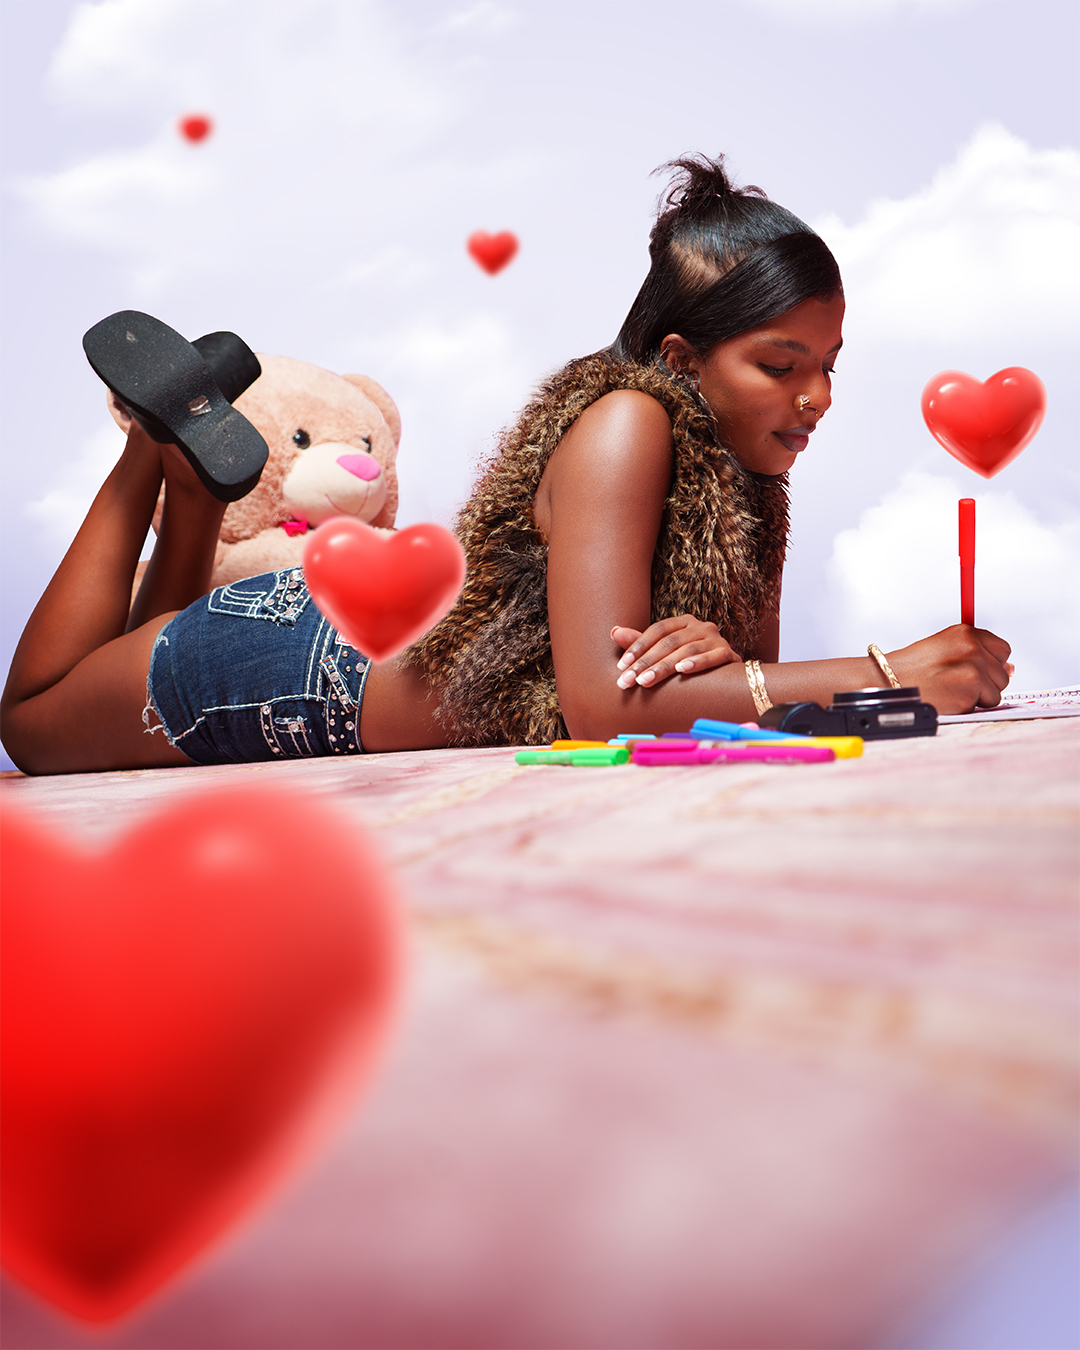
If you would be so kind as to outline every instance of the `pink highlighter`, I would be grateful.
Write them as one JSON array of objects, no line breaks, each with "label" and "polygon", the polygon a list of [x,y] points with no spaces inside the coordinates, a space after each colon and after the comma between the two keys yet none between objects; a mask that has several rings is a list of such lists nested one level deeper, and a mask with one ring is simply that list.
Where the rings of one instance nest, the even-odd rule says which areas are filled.
[{"label": "pink highlighter", "polygon": [[764,741],[744,742],[704,742],[700,740],[667,740],[634,742],[632,751],[633,763],[646,766],[683,765],[698,765],[719,762],[756,762],[790,764],[831,762],[836,758],[834,750],[825,746],[780,744],[774,745]]}]

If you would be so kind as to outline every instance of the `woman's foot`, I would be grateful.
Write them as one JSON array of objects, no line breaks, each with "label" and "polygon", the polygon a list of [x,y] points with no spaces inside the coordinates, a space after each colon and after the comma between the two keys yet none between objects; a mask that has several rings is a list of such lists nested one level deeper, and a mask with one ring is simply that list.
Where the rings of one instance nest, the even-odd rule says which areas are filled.
[{"label": "woman's foot", "polygon": [[[258,482],[269,452],[261,435],[227,400],[202,352],[165,324],[139,311],[121,311],[96,324],[82,339],[91,366],[155,442],[177,444],[208,491],[222,503],[244,497]],[[260,372],[254,354],[233,334],[213,334],[200,341],[207,346],[207,355],[221,363],[233,398]]]}]

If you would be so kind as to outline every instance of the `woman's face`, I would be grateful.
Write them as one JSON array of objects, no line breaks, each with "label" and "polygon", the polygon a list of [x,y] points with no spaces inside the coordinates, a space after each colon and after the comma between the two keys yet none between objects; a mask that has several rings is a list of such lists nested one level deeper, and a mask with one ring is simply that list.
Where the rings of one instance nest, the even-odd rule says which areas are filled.
[{"label": "woman's face", "polygon": [[717,418],[722,440],[747,470],[774,477],[788,470],[806,447],[809,435],[831,404],[831,372],[842,341],[841,331],[845,308],[843,295],[838,293],[828,300],[810,299],[773,320],[718,343],[702,358],[685,349],[684,369],[698,373],[700,392]]}]

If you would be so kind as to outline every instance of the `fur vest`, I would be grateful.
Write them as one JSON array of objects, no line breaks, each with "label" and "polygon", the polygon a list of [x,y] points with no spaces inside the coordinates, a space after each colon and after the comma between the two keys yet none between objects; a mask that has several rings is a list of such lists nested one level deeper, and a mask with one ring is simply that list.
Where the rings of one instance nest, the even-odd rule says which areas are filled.
[{"label": "fur vest", "polygon": [[761,616],[776,611],[787,537],[787,479],[749,474],[718,444],[711,415],[695,395],[658,369],[618,362],[601,353],[572,362],[546,382],[502,440],[454,525],[469,565],[463,592],[452,611],[401,658],[422,670],[440,694],[439,719],[451,730],[451,745],[543,744],[566,735],[558,701],[549,636],[546,588],[546,545],[533,520],[533,503],[544,468],[563,435],[590,404],[614,389],[637,389],[657,398],[670,416],[673,428],[674,468],[653,561],[651,621],[684,613],[716,623],[723,636],[747,659],[756,655]]}]

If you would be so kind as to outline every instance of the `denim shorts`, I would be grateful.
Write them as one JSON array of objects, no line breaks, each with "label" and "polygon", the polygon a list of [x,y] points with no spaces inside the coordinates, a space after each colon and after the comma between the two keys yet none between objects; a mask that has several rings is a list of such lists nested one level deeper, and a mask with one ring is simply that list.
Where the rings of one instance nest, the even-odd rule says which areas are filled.
[{"label": "denim shorts", "polygon": [[[151,655],[144,718],[148,733],[163,730],[168,742],[200,765],[363,753],[360,737],[360,709],[370,661],[342,638],[313,603],[300,568],[259,575],[216,589],[176,615],[159,633]],[[151,724],[154,713],[161,725]]]}]

